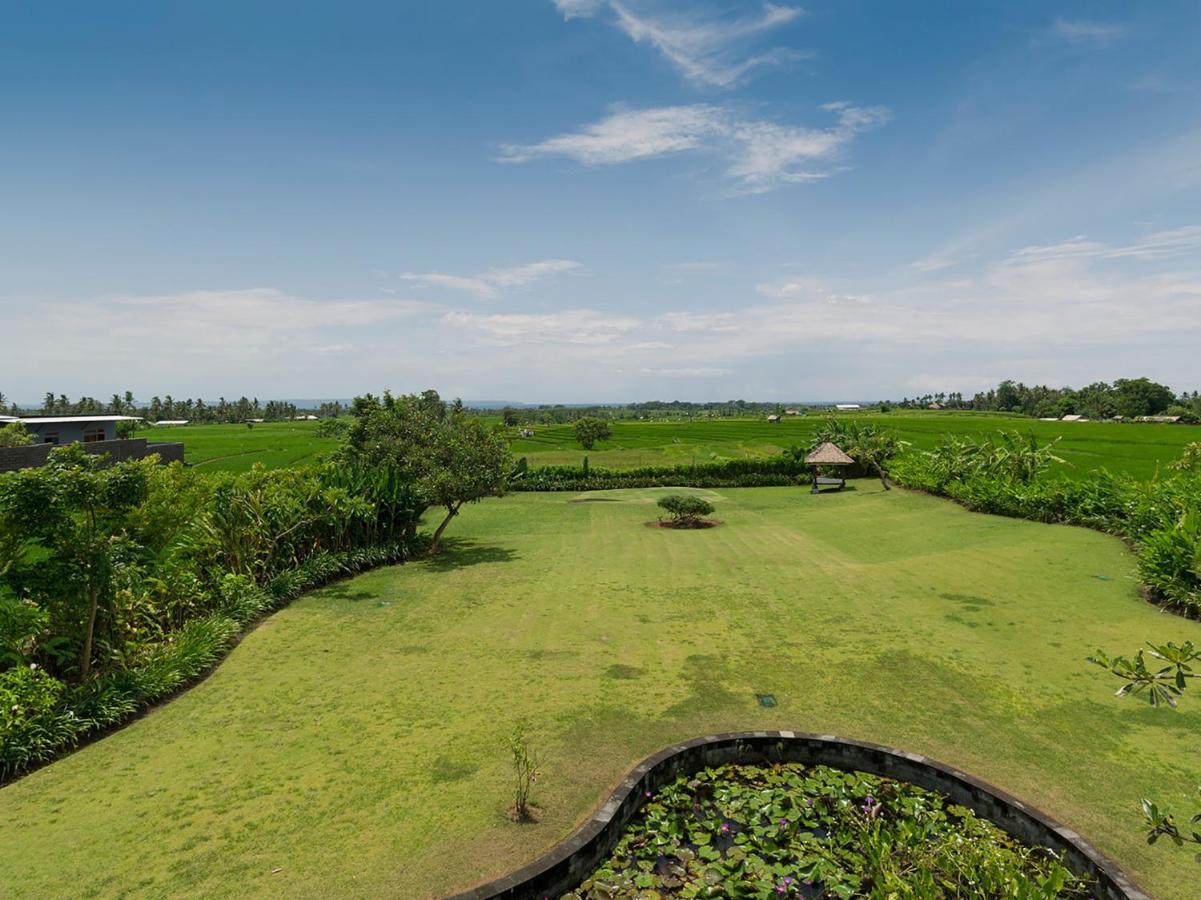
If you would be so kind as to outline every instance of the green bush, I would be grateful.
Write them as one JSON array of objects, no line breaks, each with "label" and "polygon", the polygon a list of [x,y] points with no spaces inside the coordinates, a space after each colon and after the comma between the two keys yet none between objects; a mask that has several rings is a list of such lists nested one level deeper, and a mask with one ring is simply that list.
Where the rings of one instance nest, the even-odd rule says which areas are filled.
[{"label": "green bush", "polygon": [[673,524],[683,527],[695,527],[701,524],[704,516],[711,514],[714,510],[713,505],[700,497],[689,495],[669,495],[659,499],[657,505],[670,514]]}]

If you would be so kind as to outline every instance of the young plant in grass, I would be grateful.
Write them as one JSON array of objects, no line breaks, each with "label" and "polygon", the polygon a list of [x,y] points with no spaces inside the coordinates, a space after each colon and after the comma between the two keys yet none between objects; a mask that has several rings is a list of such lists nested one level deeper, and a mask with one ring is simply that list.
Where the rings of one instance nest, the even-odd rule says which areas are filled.
[{"label": "young plant in grass", "polygon": [[668,495],[658,500],[658,506],[670,514],[670,518],[667,524],[675,528],[701,528],[713,524],[704,518],[714,512],[714,506],[700,497],[689,495]]},{"label": "young plant in grass", "polygon": [[523,724],[517,723],[506,739],[506,745],[512,757],[515,780],[515,803],[509,810],[509,814],[513,821],[521,823],[535,821],[534,810],[530,800],[532,788],[536,782],[539,774],[537,760],[528,745]]}]

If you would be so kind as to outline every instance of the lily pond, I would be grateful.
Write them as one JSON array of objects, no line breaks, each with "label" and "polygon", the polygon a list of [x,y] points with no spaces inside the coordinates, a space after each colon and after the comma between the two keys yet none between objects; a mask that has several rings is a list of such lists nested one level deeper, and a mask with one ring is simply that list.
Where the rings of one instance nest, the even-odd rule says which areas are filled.
[{"label": "lily pond", "polygon": [[768,767],[729,765],[682,776],[651,797],[624,833],[610,858],[564,900],[604,900],[651,897],[840,898],[864,897],[979,898],[1087,898],[1091,884],[1073,875],[1050,850],[1020,844],[990,822],[930,791],[886,778],[820,766],[784,765]]}]

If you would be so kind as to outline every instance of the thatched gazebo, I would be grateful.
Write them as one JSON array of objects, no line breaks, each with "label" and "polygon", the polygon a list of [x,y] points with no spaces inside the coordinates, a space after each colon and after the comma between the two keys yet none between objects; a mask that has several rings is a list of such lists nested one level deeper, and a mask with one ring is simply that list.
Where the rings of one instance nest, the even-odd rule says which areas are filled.
[{"label": "thatched gazebo", "polygon": [[[821,485],[837,485],[840,491],[845,487],[845,475],[842,470],[846,467],[854,464],[854,460],[832,442],[827,441],[822,443],[805,457],[805,463],[812,468],[813,487],[811,493],[817,494]],[[822,466],[839,467],[840,471],[838,477],[820,475],[818,468]]]}]

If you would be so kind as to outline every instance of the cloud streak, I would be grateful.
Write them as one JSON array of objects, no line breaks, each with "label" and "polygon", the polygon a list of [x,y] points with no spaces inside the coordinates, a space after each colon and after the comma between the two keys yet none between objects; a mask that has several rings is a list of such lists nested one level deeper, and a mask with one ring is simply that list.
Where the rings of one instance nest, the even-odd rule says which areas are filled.
[{"label": "cloud streak", "polygon": [[549,259],[513,267],[491,269],[473,276],[462,276],[438,272],[418,273],[407,272],[401,275],[402,279],[419,287],[429,287],[470,293],[482,299],[492,299],[498,297],[505,289],[526,287],[548,276],[577,269],[581,265],[573,260]]},{"label": "cloud streak", "polygon": [[689,81],[704,86],[727,88],[743,82],[757,70],[778,66],[807,55],[792,49],[775,47],[759,52],[752,50],[756,39],[797,19],[803,14],[800,8],[766,3],[758,15],[740,18],[707,16],[694,11],[653,14],[640,12],[634,4],[617,0],[554,0],[555,6],[568,20],[595,16],[606,10],[611,13],[613,24],[636,44],[650,46],[657,50]]},{"label": "cloud streak", "polygon": [[1059,18],[1054,21],[1049,29],[1049,34],[1054,38],[1072,45],[1102,48],[1110,45],[1125,35],[1128,29],[1119,24],[1085,20],[1070,20]]},{"label": "cloud streak", "polygon": [[725,175],[733,181],[736,193],[762,193],[782,186],[823,179],[833,173],[828,163],[839,158],[850,143],[860,134],[885,124],[892,115],[884,107],[861,107],[845,102],[825,104],[821,110],[836,116],[836,125],[823,129],[784,125],[768,120],[746,119],[729,107],[703,104],[631,110],[616,106],[608,116],[575,132],[562,134],[534,144],[502,144],[500,161],[521,164],[545,157],[565,157],[585,166],[613,165],[690,152],[708,152],[726,159]]}]

